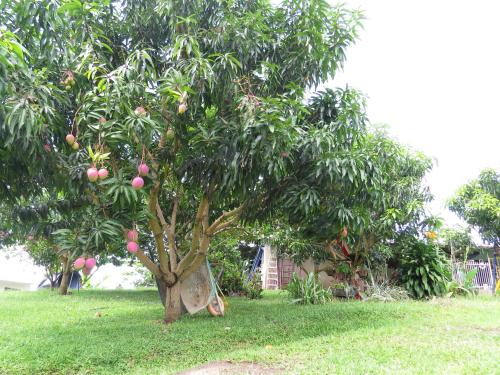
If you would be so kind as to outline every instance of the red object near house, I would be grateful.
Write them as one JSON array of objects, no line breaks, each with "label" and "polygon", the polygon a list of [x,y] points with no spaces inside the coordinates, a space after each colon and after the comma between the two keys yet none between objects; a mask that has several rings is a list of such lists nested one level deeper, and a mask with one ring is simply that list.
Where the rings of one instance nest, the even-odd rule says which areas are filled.
[{"label": "red object near house", "polygon": [[345,257],[349,257],[350,256],[347,245],[339,238],[337,238],[337,244],[341,250],[343,254]]}]

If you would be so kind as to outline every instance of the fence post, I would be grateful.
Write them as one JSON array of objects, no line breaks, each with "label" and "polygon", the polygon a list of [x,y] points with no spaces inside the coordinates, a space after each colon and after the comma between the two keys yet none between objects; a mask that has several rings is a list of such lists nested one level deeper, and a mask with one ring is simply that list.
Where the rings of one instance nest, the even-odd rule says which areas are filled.
[{"label": "fence post", "polygon": [[493,279],[492,292],[494,295],[496,291],[497,275],[497,266],[498,268],[496,249],[496,244],[495,242],[493,257]]},{"label": "fence post", "polygon": [[492,271],[492,262],[488,256],[488,267],[490,274],[491,280],[493,291],[494,293],[495,282],[496,276],[495,274],[495,278]]}]

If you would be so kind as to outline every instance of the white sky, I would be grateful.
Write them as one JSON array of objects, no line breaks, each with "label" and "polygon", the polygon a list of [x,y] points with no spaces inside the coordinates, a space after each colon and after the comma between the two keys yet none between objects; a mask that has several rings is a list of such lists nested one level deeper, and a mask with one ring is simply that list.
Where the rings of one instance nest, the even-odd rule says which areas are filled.
[{"label": "white sky", "polygon": [[424,152],[438,161],[428,179],[436,200],[432,205],[432,212],[443,216],[450,225],[457,222],[456,217],[444,208],[445,201],[460,185],[477,176],[480,170],[487,167],[500,168],[499,148],[500,122],[497,112],[500,107],[500,20],[500,0],[463,1],[459,0],[347,0],[346,5],[350,8],[359,8],[365,11],[364,29],[357,44],[348,50],[344,72],[337,76],[331,86],[343,86],[347,83],[368,95],[368,114],[372,123],[384,123],[390,125],[390,133],[402,142]]}]

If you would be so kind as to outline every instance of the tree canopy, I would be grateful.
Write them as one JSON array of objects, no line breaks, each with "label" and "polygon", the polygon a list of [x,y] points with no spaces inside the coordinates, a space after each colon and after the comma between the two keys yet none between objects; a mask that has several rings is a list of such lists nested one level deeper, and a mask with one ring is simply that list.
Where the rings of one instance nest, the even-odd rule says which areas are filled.
[{"label": "tree canopy", "polygon": [[[286,0],[275,6],[266,1],[71,1],[3,2],[0,11],[0,93],[0,146],[5,173],[0,177],[3,191],[17,205],[21,196],[26,202],[43,196],[52,201],[80,202],[79,209],[68,206],[78,220],[56,231],[55,243],[71,257],[98,254],[117,244],[135,254],[166,289],[166,321],[176,320],[181,312],[179,285],[204,263],[212,237],[241,221],[267,220],[279,206],[287,214],[307,215],[317,209],[327,180],[330,186],[369,185],[373,167],[355,147],[366,122],[364,99],[357,91],[349,88],[316,93],[311,101],[304,94],[334,76],[345,60],[345,49],[355,41],[362,14],[319,0]],[[156,245],[145,252],[140,248],[153,241]]]},{"label": "tree canopy", "polygon": [[449,209],[478,230],[484,241],[497,245],[499,244],[500,236],[500,174],[492,169],[485,169],[479,174],[478,178],[473,180],[459,188],[453,197],[449,200],[448,205]]},{"label": "tree canopy", "polygon": [[[347,261],[354,266],[363,265],[372,249],[378,245],[385,245],[406,236],[417,236],[426,229],[433,228],[434,219],[426,213],[425,206],[432,198],[423,178],[432,167],[432,161],[422,153],[414,151],[392,140],[383,129],[376,129],[367,133],[361,132],[349,152],[353,159],[361,161],[351,169],[342,169],[338,176],[347,175],[347,181],[337,180],[323,180],[318,185],[320,192],[314,208],[301,214],[291,215],[290,227],[284,226],[279,231],[273,230],[270,239],[300,260],[313,256],[319,261],[329,259],[338,262]],[[364,165],[358,174],[354,174],[358,165]],[[294,204],[295,209],[303,207],[299,204]]]}]

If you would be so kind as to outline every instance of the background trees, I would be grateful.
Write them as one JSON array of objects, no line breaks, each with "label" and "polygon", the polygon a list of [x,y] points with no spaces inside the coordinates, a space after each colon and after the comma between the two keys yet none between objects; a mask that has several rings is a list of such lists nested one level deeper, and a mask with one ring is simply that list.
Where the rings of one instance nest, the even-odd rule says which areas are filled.
[{"label": "background trees", "polygon": [[449,201],[448,206],[451,211],[455,213],[470,225],[477,229],[484,241],[498,245],[500,237],[500,174],[492,169],[485,169],[479,174],[478,178],[460,187],[455,194]]},{"label": "background trees", "polygon": [[[281,229],[270,228],[270,240],[293,256],[300,262],[312,256],[318,261],[330,261],[322,265],[322,270],[334,272],[343,262],[352,275],[385,251],[384,261],[393,256],[398,244],[402,244],[407,237],[417,237],[435,226],[435,220],[425,212],[425,204],[433,198],[423,179],[432,166],[431,160],[421,153],[413,151],[391,139],[384,131],[379,129],[369,132],[358,132],[349,150],[353,162],[346,166],[341,164],[337,176],[347,175],[346,181],[339,178],[332,180],[325,178],[316,186],[317,198],[312,208],[296,202],[291,206],[283,205],[282,211],[293,210],[292,214],[283,216],[291,218],[288,225],[276,225]],[[306,207],[310,210],[299,211],[299,207]],[[309,171],[310,167],[303,170]]]},{"label": "background trees", "polygon": [[454,262],[458,259],[462,259],[466,260],[468,255],[472,252],[476,250],[477,248],[472,239],[471,234],[471,229],[464,227],[444,227],[439,229],[440,244],[445,251],[450,254],[452,262]]},{"label": "background trees", "polygon": [[47,281],[50,283],[51,289],[55,288],[57,283],[57,279],[62,268],[60,258],[57,251],[51,243],[45,239],[28,241],[25,248],[33,260],[35,265],[43,267]]}]

